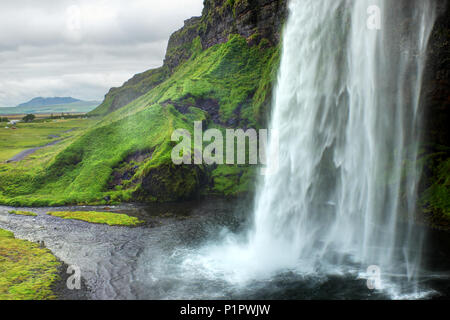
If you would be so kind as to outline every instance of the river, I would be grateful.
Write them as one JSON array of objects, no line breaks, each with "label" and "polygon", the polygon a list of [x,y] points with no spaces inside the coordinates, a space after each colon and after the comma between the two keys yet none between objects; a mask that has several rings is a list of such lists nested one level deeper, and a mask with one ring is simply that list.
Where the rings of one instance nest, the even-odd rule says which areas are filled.
[{"label": "river", "polygon": [[[223,237],[229,233],[241,234],[248,226],[251,209],[244,202],[220,199],[209,199],[202,201],[149,205],[127,204],[105,208],[93,206],[49,208],[14,208],[36,212],[38,217],[7,215],[11,207],[0,206],[0,227],[14,232],[17,238],[36,242],[41,240],[60,259],[69,265],[78,266],[88,289],[88,299],[298,299],[387,299],[396,298],[382,291],[367,289],[366,280],[357,278],[357,273],[304,275],[292,270],[281,270],[267,278],[260,278],[244,282],[230,280],[202,267],[193,257],[199,257],[202,249],[223,241]],[[429,246],[425,253],[431,265],[421,280],[423,298],[450,298],[450,281],[444,272],[450,269],[450,234],[432,230],[428,240]],[[51,210],[93,210],[125,213],[145,220],[145,225],[138,227],[115,227],[53,217],[45,213]]]}]

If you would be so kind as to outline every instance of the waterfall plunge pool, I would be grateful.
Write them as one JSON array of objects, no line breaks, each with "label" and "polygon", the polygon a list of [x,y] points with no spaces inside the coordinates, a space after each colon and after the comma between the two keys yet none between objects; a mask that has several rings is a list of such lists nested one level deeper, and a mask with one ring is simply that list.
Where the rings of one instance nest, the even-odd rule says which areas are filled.
[{"label": "waterfall plunge pool", "polygon": [[[450,267],[450,233],[429,229],[427,245],[424,254],[428,266],[419,280],[421,291],[400,296],[393,295],[388,291],[368,290],[367,280],[357,277],[361,271],[350,263],[336,267],[334,271],[329,267],[317,266],[315,274],[286,269],[255,277],[249,275],[244,279],[231,278],[225,273],[219,273],[225,266],[207,265],[213,262],[205,253],[215,246],[223,243],[223,239],[231,234],[240,235],[251,222],[251,208],[240,200],[208,199],[209,200],[171,204],[139,205],[131,204],[109,207],[110,212],[126,213],[147,221],[145,225],[137,228],[113,227],[72,220],[65,220],[46,215],[46,212],[55,208],[25,208],[38,214],[37,217],[6,215],[10,207],[0,207],[0,227],[14,232],[17,238],[33,241],[42,241],[59,258],[69,265],[79,266],[89,291],[89,299],[273,299],[412,299],[416,298],[435,299],[450,299],[450,280],[448,271]],[[92,210],[103,211],[104,207],[86,207],[56,208],[59,210]],[[254,261],[264,269],[264,262],[271,261],[272,257],[265,257],[264,261]],[[236,270],[236,274],[245,274],[245,270]]]}]

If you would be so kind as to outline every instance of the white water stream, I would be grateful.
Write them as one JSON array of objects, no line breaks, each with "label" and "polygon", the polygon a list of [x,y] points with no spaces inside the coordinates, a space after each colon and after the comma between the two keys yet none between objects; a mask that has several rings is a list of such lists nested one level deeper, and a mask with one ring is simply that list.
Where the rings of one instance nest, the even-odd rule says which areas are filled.
[{"label": "white water stream", "polygon": [[[221,244],[207,247],[197,260],[215,273],[219,272],[230,280],[239,282],[266,277],[288,270],[314,275],[353,272],[362,277],[370,265],[381,272],[382,288],[388,290],[392,282],[401,283],[394,294],[415,294],[417,289],[415,285],[420,265],[423,235],[412,230],[416,205],[416,192],[419,175],[416,164],[420,134],[418,127],[420,120],[419,101],[428,40],[435,20],[435,2],[419,0],[401,1],[389,0],[291,0],[290,13],[284,33],[282,56],[269,129],[278,130],[279,142],[269,141],[268,156],[278,151],[279,171],[260,180],[255,201],[254,226],[244,240],[231,236]],[[380,17],[379,29],[369,28],[367,22],[374,27]]]}]

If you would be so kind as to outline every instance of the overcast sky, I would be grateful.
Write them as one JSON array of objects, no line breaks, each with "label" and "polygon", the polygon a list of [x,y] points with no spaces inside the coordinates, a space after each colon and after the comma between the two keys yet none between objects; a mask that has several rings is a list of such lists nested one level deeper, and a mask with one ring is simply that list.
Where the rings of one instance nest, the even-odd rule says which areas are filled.
[{"label": "overcast sky", "polygon": [[182,26],[184,20],[201,14],[203,0],[17,0],[0,0],[0,107],[11,107],[35,97],[68,96],[85,100],[102,100],[110,87],[119,86],[135,74],[162,65],[165,51],[170,34]]}]

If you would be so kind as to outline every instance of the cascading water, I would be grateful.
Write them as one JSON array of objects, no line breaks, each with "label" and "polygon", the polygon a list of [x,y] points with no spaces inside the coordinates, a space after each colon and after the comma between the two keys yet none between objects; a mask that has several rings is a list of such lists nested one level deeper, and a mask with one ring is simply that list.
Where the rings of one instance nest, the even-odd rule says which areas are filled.
[{"label": "cascading water", "polygon": [[[392,267],[404,259],[406,277],[413,278],[419,257],[421,235],[410,233],[412,217],[406,215],[415,211],[417,174],[415,168],[419,137],[417,131],[420,89],[427,42],[434,20],[434,5],[432,1],[333,1],[313,1],[291,1],[291,15],[285,34],[284,47],[271,127],[279,132],[279,173],[265,178],[256,201],[255,230],[249,245],[268,249],[276,242],[287,263],[300,259],[337,263],[349,253],[355,261],[367,265],[376,265],[386,272],[401,271]],[[367,11],[375,7],[380,9],[380,29],[368,29],[367,22],[370,18]],[[400,30],[402,23],[409,23],[409,30]]]},{"label": "cascading water", "polygon": [[[254,226],[244,242],[229,236],[225,244],[209,247],[202,261],[210,268],[218,270],[235,281],[252,279],[286,270],[297,270],[311,274],[353,271],[361,275],[371,264],[378,267],[384,280],[401,279],[402,283],[413,283],[417,275],[423,236],[411,228],[414,217],[418,172],[416,162],[418,150],[420,113],[419,102],[428,39],[435,20],[435,2],[419,0],[401,1],[389,0],[291,0],[290,15],[284,33],[282,57],[271,120],[271,130],[278,130],[279,143],[269,140],[268,163],[278,160],[278,173],[263,177],[259,185],[255,203]],[[367,20],[376,17],[381,17],[379,28],[369,28]],[[269,157],[275,152],[279,153],[277,159]]]}]

